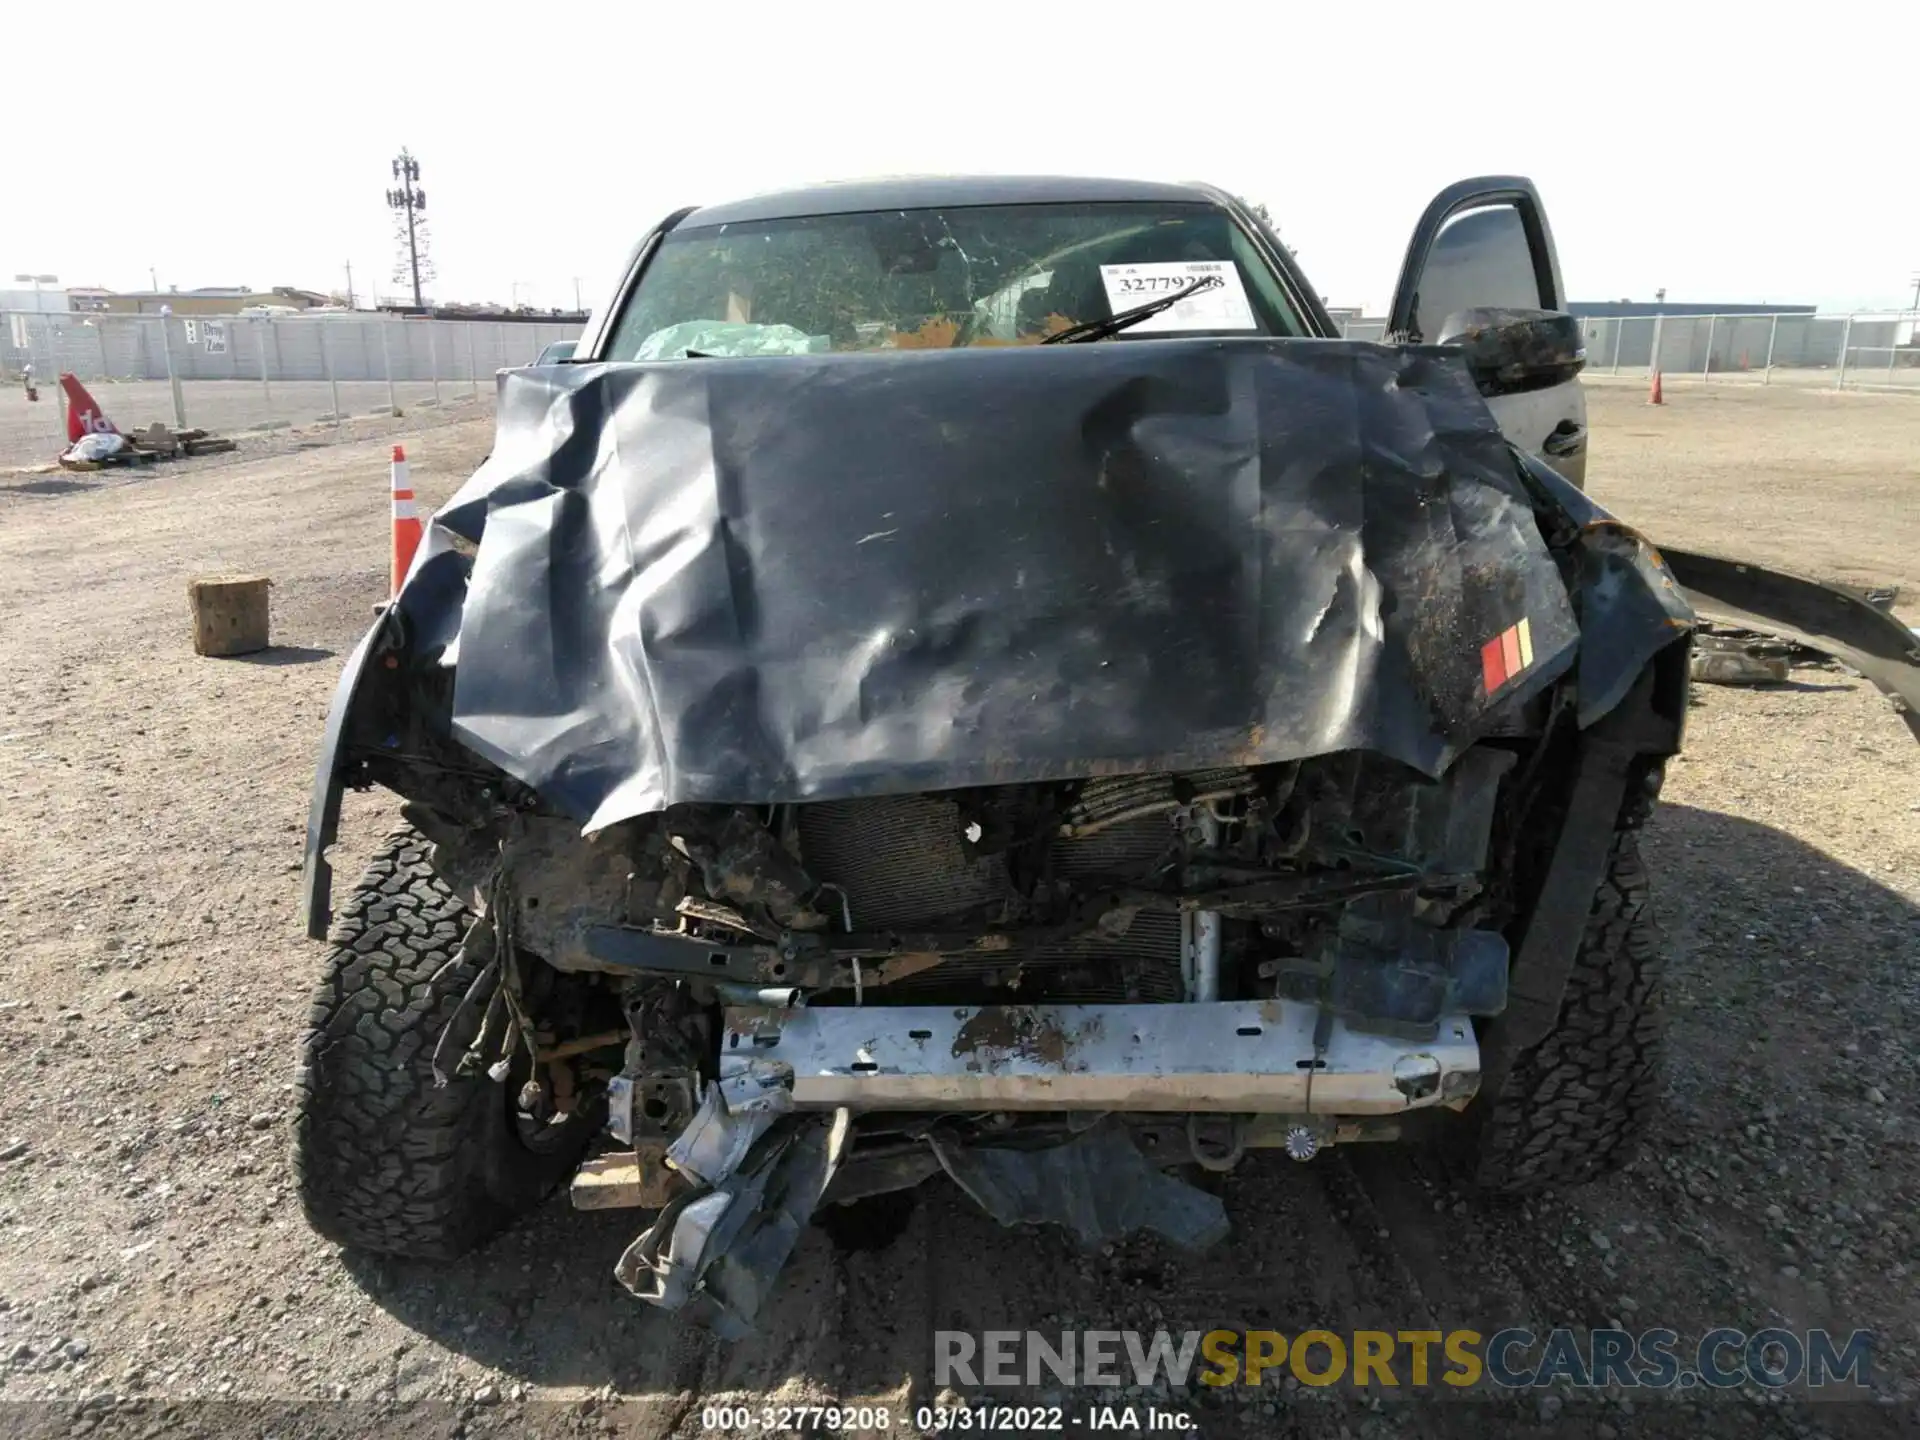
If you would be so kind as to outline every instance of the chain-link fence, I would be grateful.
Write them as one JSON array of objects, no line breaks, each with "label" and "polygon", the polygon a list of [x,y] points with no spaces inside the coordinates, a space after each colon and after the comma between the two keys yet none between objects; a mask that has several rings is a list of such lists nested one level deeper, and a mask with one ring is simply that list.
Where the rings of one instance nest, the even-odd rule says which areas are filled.
[{"label": "chain-link fence", "polygon": [[[445,320],[352,313],[280,317],[124,315],[62,311],[0,311],[0,467],[48,459],[64,445],[66,428],[59,373],[75,373],[123,430],[158,422],[228,433],[339,421],[344,418],[467,403],[491,405],[496,370],[531,363],[546,344],[578,336],[578,323]],[[1657,367],[1666,377],[1855,389],[1920,390],[1920,312],[1825,315],[1799,313],[1593,317],[1584,319],[1588,376],[1647,375]],[[1360,317],[1341,322],[1347,338],[1378,340],[1385,332],[1384,319]],[[39,399],[29,402],[22,380],[29,366]]]},{"label": "chain-link fence", "polygon": [[1656,369],[1666,376],[1697,376],[1703,380],[1801,384],[1852,389],[1920,389],[1920,315],[1881,312],[1841,315],[1797,313],[1677,316],[1595,317],[1584,320],[1589,372],[1645,375]]},{"label": "chain-link fence", "polygon": [[[572,322],[469,321],[358,314],[277,317],[120,315],[95,313],[8,311],[0,320],[0,465],[49,458],[64,442],[66,430],[60,373],[76,374],[122,430],[156,422],[228,433],[333,422],[353,416],[493,400],[495,371],[531,363],[545,345],[578,336],[580,325]],[[29,372],[39,400],[27,400]]]},{"label": "chain-link fence", "polygon": [[1384,339],[1387,327],[1387,320],[1383,317],[1361,317],[1340,320],[1340,331],[1342,338],[1365,341],[1377,342]]},{"label": "chain-link fence", "polygon": [[[1664,377],[1696,377],[1708,382],[1733,381],[1854,389],[1904,389],[1920,392],[1920,312],[1832,314],[1790,313],[1584,317],[1588,375],[1649,375],[1656,367]],[[1342,322],[1346,339],[1379,340],[1386,330],[1385,318],[1360,318]]]}]

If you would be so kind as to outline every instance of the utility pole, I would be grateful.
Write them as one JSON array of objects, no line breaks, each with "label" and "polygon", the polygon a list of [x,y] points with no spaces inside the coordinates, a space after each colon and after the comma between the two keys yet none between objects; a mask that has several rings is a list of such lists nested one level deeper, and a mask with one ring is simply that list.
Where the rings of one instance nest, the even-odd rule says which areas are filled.
[{"label": "utility pole", "polygon": [[[577,313],[583,310],[581,298],[581,277],[575,276],[573,282],[575,293],[575,307]],[[1920,294],[1920,287],[1917,287],[1917,294]]]},{"label": "utility pole", "polygon": [[1916,272],[1913,277],[1914,288],[1914,296],[1911,308],[1917,313],[1920,313],[1920,272]]},{"label": "utility pole", "polygon": [[352,266],[350,260],[345,263],[346,289],[346,297],[347,307],[350,311],[355,308],[355,298],[352,273]]},{"label": "utility pole", "polygon": [[396,216],[396,241],[404,240],[406,249],[393,277],[396,282],[405,283],[410,278],[415,309],[424,309],[422,282],[433,278],[424,213],[427,204],[424,190],[419,187],[420,163],[404,148],[392,162],[392,174],[400,185],[387,191],[387,202]]}]

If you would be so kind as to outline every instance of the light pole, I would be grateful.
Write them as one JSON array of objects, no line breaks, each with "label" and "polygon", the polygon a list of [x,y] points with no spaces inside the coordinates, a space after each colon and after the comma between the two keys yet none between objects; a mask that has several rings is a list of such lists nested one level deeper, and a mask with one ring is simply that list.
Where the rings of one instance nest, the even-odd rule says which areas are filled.
[{"label": "light pole", "polygon": [[16,274],[14,278],[16,283],[29,283],[33,285],[34,293],[34,307],[37,314],[40,310],[40,293],[42,285],[58,284],[58,276],[53,274]]},{"label": "light pole", "polygon": [[21,273],[14,276],[15,283],[24,283],[33,285],[35,314],[41,318],[48,353],[54,364],[56,384],[59,366],[54,343],[53,321],[45,315],[41,302],[41,286],[46,285],[57,285],[59,276],[52,274],[29,274]]},{"label": "light pole", "polygon": [[179,376],[175,367],[171,344],[171,319],[173,314],[171,304],[163,303],[160,307],[162,345],[166,371],[171,393],[177,428],[184,430],[186,426],[183,393]]}]

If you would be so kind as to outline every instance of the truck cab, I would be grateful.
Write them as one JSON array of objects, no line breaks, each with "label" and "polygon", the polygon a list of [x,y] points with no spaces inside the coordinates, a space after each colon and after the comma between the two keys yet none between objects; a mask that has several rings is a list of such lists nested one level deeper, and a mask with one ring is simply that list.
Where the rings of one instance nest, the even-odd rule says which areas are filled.
[{"label": "truck cab", "polygon": [[[1126,344],[1176,336],[1338,338],[1338,329],[1290,252],[1252,209],[1216,186],[1052,177],[940,178],[824,185],[674,213],[640,242],[613,299],[591,318],[575,359],[629,361],[698,356],[1035,344],[1073,325],[1099,321],[1205,275],[1218,283],[1108,338]],[[1564,293],[1546,212],[1530,180],[1494,175],[1461,181],[1437,195],[1417,221],[1393,294],[1387,339],[1462,348],[1496,420],[1510,441],[1580,486],[1586,457],[1585,404],[1577,377],[1585,358],[1578,323],[1563,313]]]}]

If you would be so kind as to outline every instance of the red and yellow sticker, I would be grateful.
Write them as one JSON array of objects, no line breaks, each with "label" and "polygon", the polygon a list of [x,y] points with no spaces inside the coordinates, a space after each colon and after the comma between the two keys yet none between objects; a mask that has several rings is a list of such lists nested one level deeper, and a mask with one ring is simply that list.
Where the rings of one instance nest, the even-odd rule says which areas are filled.
[{"label": "red and yellow sticker", "polygon": [[1486,642],[1481,649],[1484,686],[1489,697],[1532,665],[1534,657],[1529,620],[1523,619]]}]

